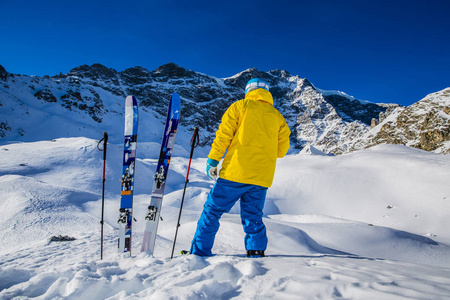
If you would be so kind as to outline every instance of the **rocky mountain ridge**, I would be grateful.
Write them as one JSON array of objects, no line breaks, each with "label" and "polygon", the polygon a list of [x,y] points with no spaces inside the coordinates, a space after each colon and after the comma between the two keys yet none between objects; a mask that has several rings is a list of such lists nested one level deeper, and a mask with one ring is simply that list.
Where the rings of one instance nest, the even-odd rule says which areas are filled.
[{"label": "rocky mountain ridge", "polygon": [[[140,141],[151,141],[160,134],[151,121],[157,119],[163,122],[166,112],[169,95],[175,91],[182,97],[181,130],[190,131],[195,125],[202,129],[202,146],[211,143],[223,113],[230,104],[244,97],[244,88],[247,81],[254,77],[261,77],[269,82],[276,107],[285,117],[291,129],[291,152],[296,152],[310,145],[326,153],[341,154],[381,142],[392,142],[388,139],[374,138],[372,125],[380,118],[387,119],[400,109],[403,113],[401,117],[408,116],[416,110],[415,106],[405,108],[395,104],[378,104],[358,100],[341,92],[329,92],[318,89],[306,79],[295,76],[284,70],[260,71],[254,68],[246,70],[229,78],[221,79],[186,69],[173,63],[169,63],[151,71],[141,67],[133,67],[120,72],[99,64],[85,65],[72,69],[69,73],[42,77],[12,74],[0,66],[0,137],[5,141],[30,140],[39,132],[46,132],[45,137],[54,138],[75,134],[95,138],[102,131],[122,132],[123,104],[126,95],[133,95],[138,98],[142,123],[140,131]],[[446,152],[441,149],[448,139],[448,122],[446,110],[436,110],[424,104],[416,109],[429,112],[423,134],[392,138],[393,141],[432,151]],[[426,147],[409,139],[429,141]],[[415,120],[408,117],[403,126],[408,126]],[[382,131],[387,135],[398,135],[398,131]],[[445,92],[442,97],[449,97]]]},{"label": "rocky mountain ridge", "polygon": [[438,153],[450,154],[450,87],[443,90],[429,95],[410,106],[396,108],[387,115],[381,114],[379,120],[373,120],[372,128],[361,137],[352,142],[351,151],[371,147],[375,145],[384,143],[389,144],[402,144],[408,146]]}]

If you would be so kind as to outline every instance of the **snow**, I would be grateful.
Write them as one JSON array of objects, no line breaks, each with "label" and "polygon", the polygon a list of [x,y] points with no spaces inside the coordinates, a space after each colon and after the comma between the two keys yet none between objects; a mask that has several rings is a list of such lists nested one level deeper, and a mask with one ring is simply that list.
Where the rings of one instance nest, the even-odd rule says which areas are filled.
[{"label": "snow", "polygon": [[307,144],[300,152],[299,154],[302,155],[311,155],[328,156],[333,156],[333,154],[328,154],[316,148],[309,144]]},{"label": "snow", "polygon": [[[249,259],[245,257],[238,205],[222,218],[214,249],[215,256],[206,258],[189,255],[170,257],[190,150],[177,145],[171,163],[154,257],[139,251],[145,224],[144,217],[151,191],[151,182],[159,151],[158,140],[138,143],[134,211],[137,220],[134,224],[132,256],[117,253],[116,221],[118,216],[122,144],[108,144],[106,185],[104,259],[100,261],[100,237],[102,152],[97,151],[97,140],[80,137],[33,142],[0,145],[0,208],[2,212],[0,238],[0,299],[323,299],[450,299],[450,184],[450,156],[431,153],[399,145],[382,145],[345,155],[327,156],[315,149],[279,159],[274,184],[269,190],[264,212],[269,240],[266,258]],[[175,253],[188,249],[204,202],[212,184],[204,173],[207,149],[195,149]],[[59,235],[75,237],[74,241],[50,242],[50,237]]]},{"label": "snow", "polygon": [[361,100],[357,99],[356,98],[341,91],[337,90],[325,90],[315,87],[315,89],[325,96],[336,95],[347,98],[348,99],[352,101],[358,101],[362,104],[369,104],[373,103],[373,102],[365,100]]}]

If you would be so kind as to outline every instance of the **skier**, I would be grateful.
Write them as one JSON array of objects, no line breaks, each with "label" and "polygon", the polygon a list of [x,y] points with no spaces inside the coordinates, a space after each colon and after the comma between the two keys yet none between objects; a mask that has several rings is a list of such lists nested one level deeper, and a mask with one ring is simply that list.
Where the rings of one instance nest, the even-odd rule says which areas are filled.
[{"label": "skier", "polygon": [[[262,219],[265,199],[267,190],[272,184],[277,159],[285,156],[290,146],[289,138],[290,130],[284,118],[278,110],[273,107],[273,98],[267,82],[258,78],[253,78],[247,84],[245,90],[245,99],[233,103],[224,114],[207,160],[206,172],[211,179],[217,181],[207,197],[203,210],[197,225],[197,229],[191,244],[190,253],[200,256],[210,256],[216,234],[219,228],[219,220],[223,214],[228,212],[240,198],[241,219],[245,235],[245,247],[247,251],[247,257],[263,257],[268,243],[265,226]],[[218,179],[217,172],[217,166],[225,154],[221,170]]]}]

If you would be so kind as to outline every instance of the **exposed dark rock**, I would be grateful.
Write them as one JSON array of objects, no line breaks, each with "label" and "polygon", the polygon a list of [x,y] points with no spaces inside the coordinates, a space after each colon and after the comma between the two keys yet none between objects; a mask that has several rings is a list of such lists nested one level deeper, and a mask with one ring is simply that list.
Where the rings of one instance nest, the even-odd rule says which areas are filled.
[{"label": "exposed dark rock", "polygon": [[76,240],[76,238],[67,236],[68,235],[64,236],[60,235],[58,236],[53,236],[50,238],[50,242],[57,242],[72,241]]},{"label": "exposed dark rock", "polygon": [[83,65],[79,67],[73,69],[67,74],[70,76],[76,76],[82,78],[96,80],[100,79],[103,80],[109,80],[117,75],[117,71],[113,69],[109,68],[106,67],[101,64],[96,63],[90,66],[86,65]]},{"label": "exposed dark rock", "polygon": [[[399,106],[395,112],[388,111],[380,115],[379,126],[372,129],[375,133],[372,136],[370,130],[367,137],[360,141],[354,141],[355,146],[354,149],[373,146],[381,143],[402,144],[428,151],[436,151],[439,153],[450,153],[448,146],[444,146],[446,142],[450,141],[450,119],[448,105],[450,97],[450,87],[445,90],[435,93],[429,95],[420,101],[408,107],[404,108]],[[393,117],[387,119],[386,116],[392,113]]]},{"label": "exposed dark rock", "polygon": [[380,113],[384,112],[387,109],[377,104],[371,103],[362,103],[357,100],[353,100],[353,101],[346,97],[336,94],[334,95],[328,95],[324,97],[336,110],[339,115],[346,121],[351,122],[354,120],[359,120],[365,124],[370,125],[373,118],[377,118]]},{"label": "exposed dark rock", "polygon": [[51,91],[47,89],[43,89],[45,90],[41,90],[35,93],[34,96],[40,100],[44,100],[44,101],[52,103],[53,102],[57,102],[57,98],[53,95]]},{"label": "exposed dark rock", "polygon": [[136,85],[144,84],[150,81],[150,73],[147,69],[140,67],[136,67],[127,69],[121,72],[120,73],[121,78],[123,79],[126,84],[131,86]]},{"label": "exposed dark rock", "polygon": [[4,67],[0,65],[0,80],[2,80],[6,81],[7,77],[8,77],[8,73],[4,68]]},{"label": "exposed dark rock", "polygon": [[181,67],[174,63],[170,63],[163,65],[156,69],[155,71],[151,72],[152,77],[156,79],[161,79],[166,78],[171,80],[176,79],[181,79],[179,78],[185,79],[186,77],[190,77],[195,76],[195,72]]},{"label": "exposed dark rock", "polygon": [[5,122],[0,122],[0,137],[5,137],[7,132],[10,131],[12,131],[12,128],[9,126],[7,121],[3,121]]}]

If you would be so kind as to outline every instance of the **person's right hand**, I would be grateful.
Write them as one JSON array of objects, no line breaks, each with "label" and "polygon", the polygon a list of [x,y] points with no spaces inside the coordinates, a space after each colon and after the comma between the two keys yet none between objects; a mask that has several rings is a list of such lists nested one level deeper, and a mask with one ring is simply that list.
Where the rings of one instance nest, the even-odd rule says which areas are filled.
[{"label": "person's right hand", "polygon": [[217,167],[219,163],[219,161],[212,159],[208,158],[207,162],[206,171],[207,174],[210,179],[216,181],[218,177],[217,171]]}]

